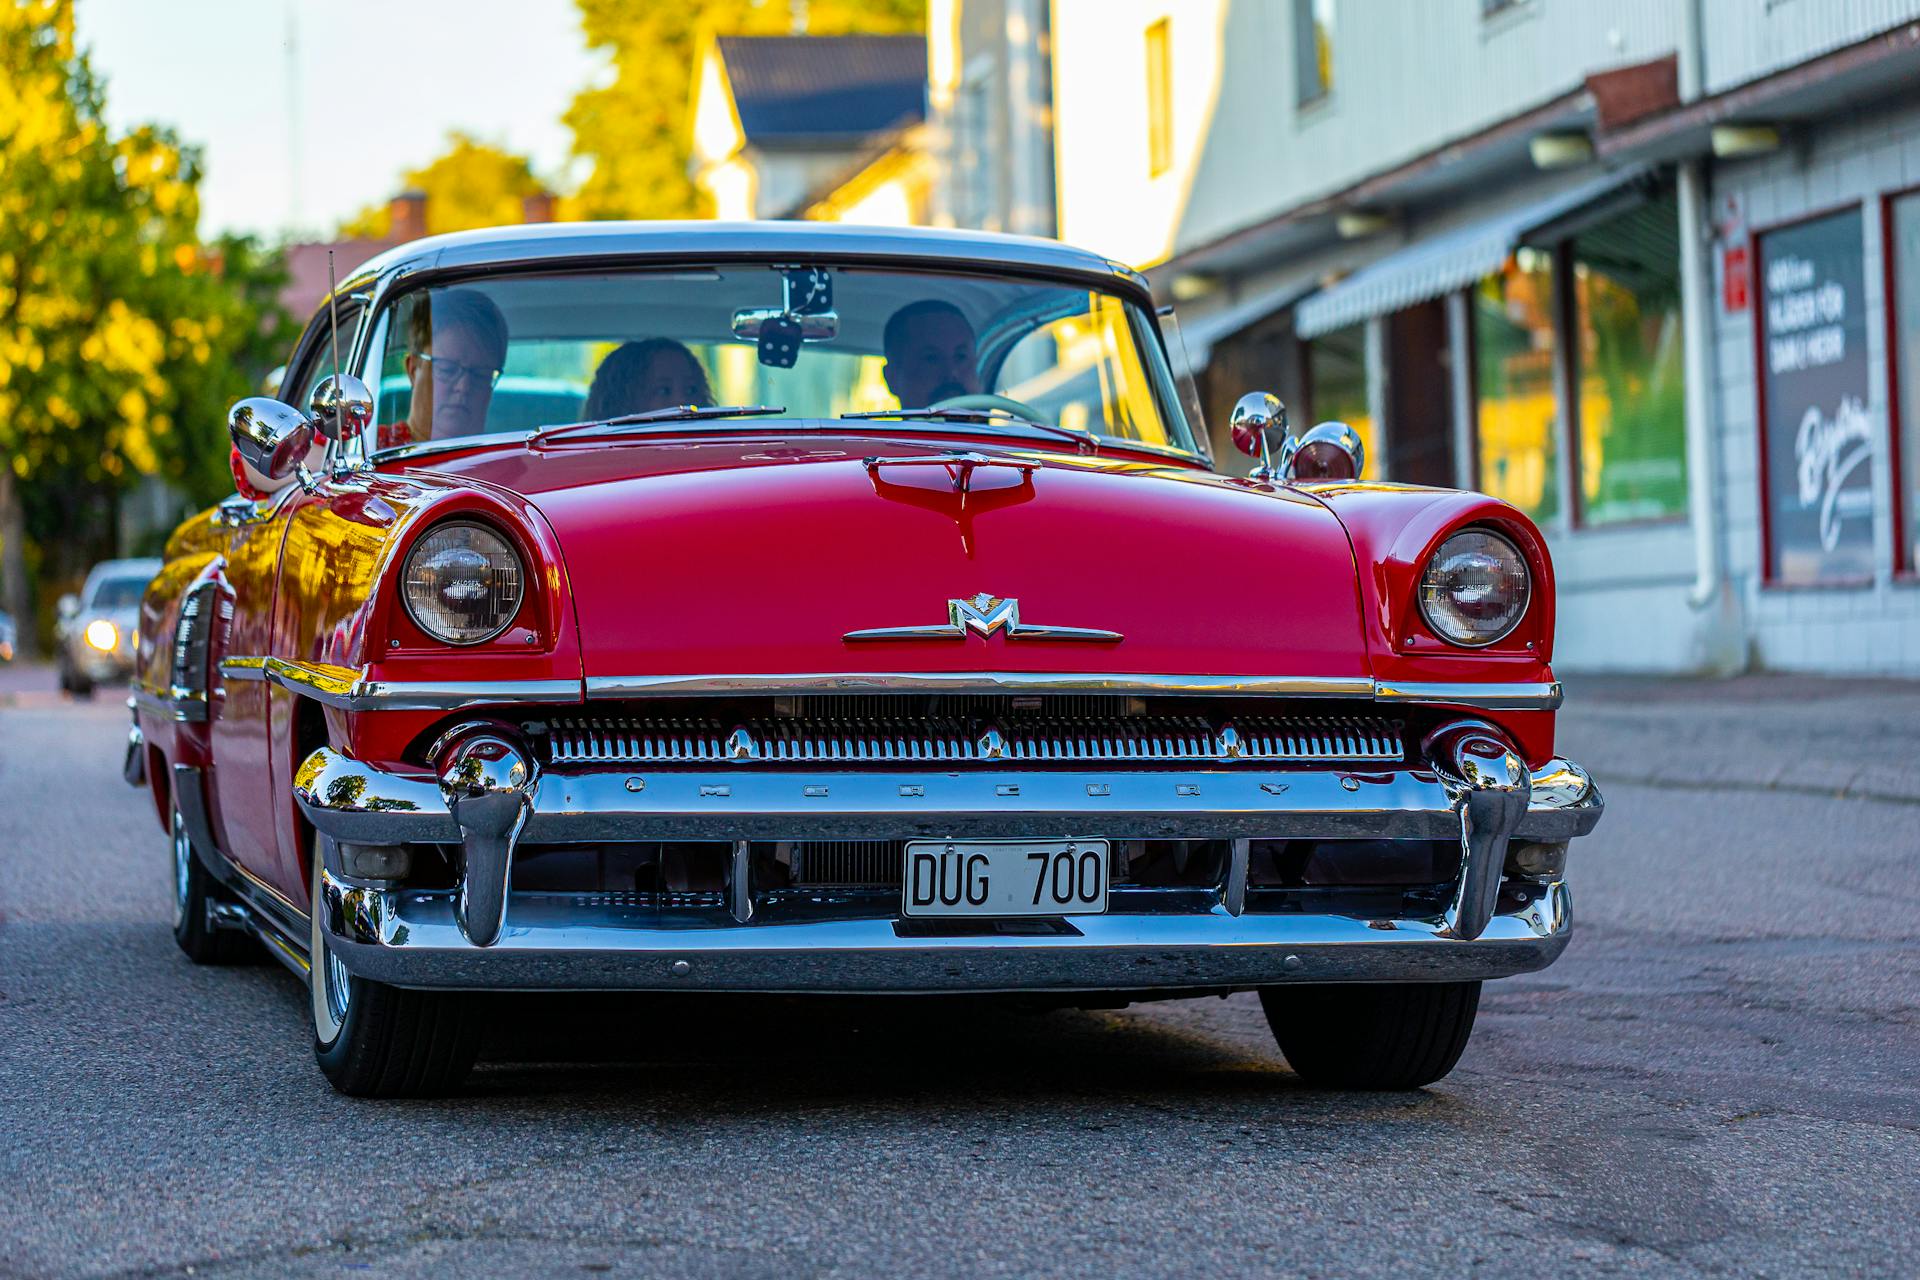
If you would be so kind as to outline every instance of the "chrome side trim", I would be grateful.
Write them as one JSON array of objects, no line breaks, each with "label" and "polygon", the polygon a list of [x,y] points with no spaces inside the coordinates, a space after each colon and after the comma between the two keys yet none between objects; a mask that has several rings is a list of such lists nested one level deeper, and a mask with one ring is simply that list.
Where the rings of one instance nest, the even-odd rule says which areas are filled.
[{"label": "chrome side trim", "polygon": [[[850,672],[771,674],[711,674],[587,677],[583,693],[587,700],[770,693],[897,692],[991,693],[1008,691],[1298,697],[1328,699],[1367,699],[1391,703],[1424,703],[1494,710],[1552,710],[1562,704],[1560,683],[1429,683],[1381,682],[1362,677],[1339,677],[977,671],[973,672]],[[265,657],[223,658],[221,675],[232,680],[269,680],[294,692],[346,710],[456,710],[480,705],[526,703],[562,704],[582,701],[582,685],[572,680],[423,682],[373,681],[357,669]]]},{"label": "chrome side trim", "polygon": [[1487,684],[1471,683],[1374,682],[1373,696],[1377,701],[1437,704],[1469,707],[1487,710],[1555,710],[1563,703],[1562,684],[1555,682]]},{"label": "chrome side trim", "polygon": [[[223,659],[221,670],[228,678],[263,679],[321,703],[351,711],[396,710],[456,710],[480,705],[578,703],[581,699],[581,685],[575,680],[420,682],[371,681],[358,669],[268,658]],[[254,670],[257,663],[260,675],[242,674]]]},{"label": "chrome side trim", "polygon": [[1374,683],[1366,677],[1239,676],[975,671],[971,672],[853,672],[773,674],[718,674],[588,677],[585,685],[588,700],[656,696],[691,696],[770,693],[905,692],[990,693],[1000,692],[1153,693],[1295,696],[1321,698],[1372,698]]},{"label": "chrome side trim", "polygon": [[1284,982],[1459,981],[1497,978],[1544,968],[1564,950],[1571,930],[1571,902],[1563,882],[1547,882],[1534,899],[1494,918],[1474,941],[1451,937],[1440,919],[1371,920],[1327,915],[1208,912],[1164,915],[1116,914],[1076,917],[1063,933],[978,936],[902,934],[890,918],[765,925],[731,923],[711,928],[662,927],[652,906],[611,902],[580,903],[574,895],[515,894],[510,923],[492,947],[474,947],[461,934],[448,891],[397,891],[337,881],[328,873],[322,883],[322,917],[331,949],[355,975],[405,987],[462,989],[660,989],[726,991],[874,993],[1167,990],[1258,986]]},{"label": "chrome side trim", "polygon": [[206,694],[173,686],[165,695],[137,685],[132,691],[130,700],[142,711],[159,719],[180,723],[201,723],[209,717]]},{"label": "chrome side trim", "polygon": [[970,672],[866,672],[587,677],[585,684],[588,700],[665,696],[695,696],[765,693],[891,692],[995,693],[995,691],[1265,696],[1370,700],[1392,703],[1427,703],[1492,710],[1552,710],[1562,703],[1562,691],[1559,682],[1501,683],[1429,683],[1381,682],[1362,677],[1339,677],[974,671]]}]

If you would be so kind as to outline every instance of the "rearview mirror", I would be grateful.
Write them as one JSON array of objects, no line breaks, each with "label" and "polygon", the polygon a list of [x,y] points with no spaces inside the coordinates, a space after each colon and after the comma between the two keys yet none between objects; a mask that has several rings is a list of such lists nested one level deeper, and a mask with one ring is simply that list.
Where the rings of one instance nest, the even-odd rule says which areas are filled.
[{"label": "rearview mirror", "polygon": [[250,397],[235,404],[228,415],[229,436],[244,462],[276,483],[298,474],[304,486],[308,483],[302,462],[313,440],[314,425],[289,404],[263,397]]},{"label": "rearview mirror", "polygon": [[1276,395],[1265,392],[1252,392],[1242,396],[1236,403],[1229,418],[1230,432],[1235,446],[1260,462],[1251,475],[1257,479],[1271,479],[1275,472],[1273,461],[1275,452],[1283,448],[1287,440],[1287,416],[1285,407]]},{"label": "rearview mirror", "polygon": [[310,418],[316,433],[325,439],[336,442],[357,437],[372,421],[374,407],[371,392],[362,380],[350,374],[335,374],[321,379],[310,395],[308,407]]}]

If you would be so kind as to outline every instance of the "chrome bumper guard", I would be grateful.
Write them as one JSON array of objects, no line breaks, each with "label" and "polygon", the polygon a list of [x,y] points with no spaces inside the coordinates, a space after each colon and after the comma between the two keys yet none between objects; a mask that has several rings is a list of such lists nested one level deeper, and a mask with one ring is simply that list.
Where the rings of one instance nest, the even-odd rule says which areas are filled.
[{"label": "chrome bumper guard", "polygon": [[[542,771],[520,746],[489,730],[442,747],[437,779],[377,771],[325,747],[313,752],[296,773],[296,799],[316,829],[341,844],[457,844],[465,854],[456,891],[410,890],[345,878],[329,859],[323,919],[346,967],[367,978],[408,986],[565,988],[588,987],[837,992],[1131,989],[1367,980],[1468,980],[1528,971],[1548,964],[1566,944],[1569,897],[1559,879],[1539,880],[1517,909],[1497,915],[1510,841],[1561,842],[1589,832],[1602,814],[1603,798],[1580,768],[1560,759],[1530,773],[1498,729],[1464,720],[1431,733],[1421,749],[1428,767],[1373,772],[1299,769],[876,771]],[[1216,905],[1205,914],[1071,916],[1055,932],[954,936],[899,931],[893,919],[752,924],[750,904],[736,907],[732,927],[663,927],[657,913],[592,895],[509,894],[513,849],[519,841],[791,839],[1082,837],[1233,840],[1234,855]],[[1462,868],[1450,906],[1434,919],[1367,920],[1340,916],[1243,914],[1251,839],[1316,838],[1461,839]]]}]

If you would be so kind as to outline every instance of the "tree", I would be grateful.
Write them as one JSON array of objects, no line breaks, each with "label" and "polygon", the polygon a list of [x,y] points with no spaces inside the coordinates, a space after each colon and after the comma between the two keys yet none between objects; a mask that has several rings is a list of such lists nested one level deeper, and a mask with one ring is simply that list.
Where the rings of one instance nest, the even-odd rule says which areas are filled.
[{"label": "tree", "polygon": [[0,0],[0,117],[10,128],[0,134],[0,597],[19,624],[22,648],[32,652],[36,629],[28,576],[51,546],[55,564],[112,542],[100,514],[140,475],[160,475],[205,490],[213,458],[222,458],[224,404],[258,376],[242,365],[283,344],[285,320],[269,300],[273,267],[248,243],[230,241],[210,252],[196,240],[198,157],[164,130],[143,126],[115,138],[104,123],[102,88],[74,43],[72,0]]},{"label": "tree", "polygon": [[[580,218],[660,218],[710,216],[688,174],[694,65],[704,39],[711,34],[787,35],[793,22],[793,6],[768,0],[684,0],[680,3],[635,5],[626,0],[578,0],[588,46],[609,52],[615,75],[610,85],[581,90],[563,119],[574,133],[573,154],[591,162],[591,172],[567,208]],[[806,7],[806,32],[815,35],[909,33],[923,29],[925,0],[810,0]]]},{"label": "tree", "polygon": [[[423,168],[408,172],[405,184],[426,194],[426,232],[432,234],[521,222],[524,198],[544,190],[526,158],[457,131],[449,135],[447,151]],[[366,208],[342,225],[340,233],[343,238],[384,239],[391,233],[389,205],[382,204]]]}]

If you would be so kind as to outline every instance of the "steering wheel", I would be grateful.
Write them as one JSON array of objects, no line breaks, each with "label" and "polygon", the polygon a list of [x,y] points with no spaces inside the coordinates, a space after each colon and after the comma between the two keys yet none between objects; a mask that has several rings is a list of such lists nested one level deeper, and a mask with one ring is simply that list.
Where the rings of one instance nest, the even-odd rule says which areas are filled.
[{"label": "steering wheel", "polygon": [[988,393],[978,393],[949,397],[927,406],[935,411],[944,409],[1002,411],[1030,421],[1044,421],[1035,409],[1024,403],[1005,396]]}]

